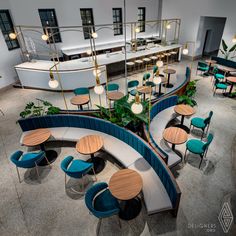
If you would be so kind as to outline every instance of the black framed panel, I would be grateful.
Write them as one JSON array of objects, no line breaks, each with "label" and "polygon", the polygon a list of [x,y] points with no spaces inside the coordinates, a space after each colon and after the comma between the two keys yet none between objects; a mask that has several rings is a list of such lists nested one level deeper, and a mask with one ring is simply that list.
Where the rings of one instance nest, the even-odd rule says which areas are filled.
[{"label": "black framed panel", "polygon": [[123,33],[123,26],[122,22],[123,24],[122,15],[122,8],[114,8],[112,9],[113,17],[113,28],[115,37],[117,35],[122,35]]},{"label": "black framed panel", "polygon": [[82,22],[84,37],[84,39],[89,39],[92,32],[91,31],[91,27],[94,33],[95,32],[94,23],[93,12],[92,8],[81,8],[80,11],[81,18]]},{"label": "black framed panel", "polygon": [[138,10],[138,20],[139,24],[138,24],[140,31],[141,32],[145,32],[145,28],[146,12],[146,8],[144,7],[139,7]]},{"label": "black framed panel", "polygon": [[[58,24],[55,9],[39,9],[39,14],[42,26],[45,27],[58,27]],[[60,33],[59,28],[54,28],[50,30],[52,31],[48,33],[53,34],[53,36],[55,43],[57,43],[62,42]],[[49,38],[50,43],[53,43],[53,39],[51,38]],[[44,33],[46,33],[45,30],[44,28]]]},{"label": "black framed panel", "polygon": [[14,32],[14,29],[12,21],[9,10],[0,10],[0,28],[4,37],[6,43],[9,51],[10,50],[11,50],[19,48],[19,43],[17,39],[11,39],[9,36],[9,34]]}]

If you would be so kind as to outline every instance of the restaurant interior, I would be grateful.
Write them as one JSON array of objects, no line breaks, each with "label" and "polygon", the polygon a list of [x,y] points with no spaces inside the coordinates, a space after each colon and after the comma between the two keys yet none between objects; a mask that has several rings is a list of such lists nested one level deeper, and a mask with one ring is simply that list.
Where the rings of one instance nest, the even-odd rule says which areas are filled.
[{"label": "restaurant interior", "polygon": [[219,0],[122,0],[52,1],[2,0],[0,4],[0,138],[0,236],[66,235],[70,236],[117,235],[145,236],[162,235],[236,235],[236,191],[236,29],[235,0],[228,0],[227,5]]}]

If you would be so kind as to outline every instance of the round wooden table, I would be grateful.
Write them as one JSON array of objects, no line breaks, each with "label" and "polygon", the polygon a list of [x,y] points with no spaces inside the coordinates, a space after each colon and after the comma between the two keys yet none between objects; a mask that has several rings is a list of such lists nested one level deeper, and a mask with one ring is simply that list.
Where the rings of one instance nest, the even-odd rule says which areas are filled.
[{"label": "round wooden table", "polygon": [[113,91],[115,92],[111,92],[107,93],[107,98],[112,101],[115,101],[121,99],[123,96],[124,98],[124,93],[117,91]]},{"label": "round wooden table", "polygon": [[[92,162],[94,165],[94,171],[96,174],[101,172],[104,168],[105,166],[105,162],[102,158],[98,157],[95,157],[94,154],[95,153],[100,150],[103,146],[103,140],[101,136],[97,135],[90,135],[86,136],[77,141],[76,146],[76,150],[80,153],[84,155],[90,155],[91,157],[92,158],[88,160],[88,162]],[[93,174],[92,170],[90,173],[91,174]]]},{"label": "round wooden table", "polygon": [[194,108],[191,107],[191,106],[183,104],[180,104],[175,106],[174,110],[177,114],[181,115],[181,122],[180,127],[184,129],[188,134],[189,132],[189,128],[185,126],[184,125],[184,120],[185,116],[192,116],[195,112]]},{"label": "round wooden table", "polygon": [[113,196],[121,201],[120,204],[121,212],[120,210],[119,216],[121,219],[128,220],[135,219],[133,218],[137,217],[141,210],[142,205],[140,200],[137,196],[141,191],[142,190],[143,182],[141,177],[140,174],[133,170],[129,169],[124,169],[117,171],[111,178],[109,182],[109,189],[111,193]]},{"label": "round wooden table", "polygon": [[230,97],[232,93],[233,88],[236,83],[236,76],[229,76],[231,77],[226,77],[226,80],[231,83],[230,90],[229,92],[224,94],[225,95]]},{"label": "round wooden table", "polygon": [[144,98],[143,96],[144,101],[146,98],[146,94],[151,94],[152,93],[152,89],[151,86],[140,86],[136,88],[139,93],[142,94],[143,94]]},{"label": "round wooden table", "polygon": [[70,100],[72,105],[77,105],[79,109],[83,110],[83,105],[88,104],[90,100],[89,95],[78,95],[76,96],[75,96]]},{"label": "round wooden table", "polygon": [[[51,135],[50,129],[42,128],[41,129],[37,129],[28,133],[24,136],[22,144],[29,147],[33,147],[39,145],[41,150],[44,151],[49,162],[52,163],[57,157],[57,152],[53,150],[45,150],[45,146],[44,143],[48,140]],[[48,163],[45,157],[38,165],[43,166],[47,165]]]},{"label": "round wooden table", "polygon": [[168,74],[168,79],[167,84],[163,84],[164,87],[168,88],[172,88],[174,85],[170,83],[170,76],[171,74],[175,74],[176,72],[176,70],[172,69],[165,69],[164,68],[163,73]]},{"label": "round wooden table", "polygon": [[180,128],[176,127],[169,127],[164,130],[163,135],[164,140],[172,144],[172,149],[175,150],[175,145],[179,145],[182,144],[186,142],[188,138],[188,135],[186,131]]}]

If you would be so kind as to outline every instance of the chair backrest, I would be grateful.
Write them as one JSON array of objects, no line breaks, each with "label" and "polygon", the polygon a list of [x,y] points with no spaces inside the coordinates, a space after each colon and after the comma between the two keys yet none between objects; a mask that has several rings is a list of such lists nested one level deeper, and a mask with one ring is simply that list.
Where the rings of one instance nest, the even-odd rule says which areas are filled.
[{"label": "chair backrest", "polygon": [[208,117],[204,119],[204,122],[207,126],[210,122],[213,114],[213,111],[210,111]]},{"label": "chair backrest", "polygon": [[129,81],[128,84],[128,88],[138,87],[137,86],[139,85],[139,81],[137,80],[131,80],[133,81]]},{"label": "chair backrest", "polygon": [[21,156],[22,158],[23,152],[21,151],[17,151],[13,153],[10,158],[13,163],[18,167],[23,168],[31,168],[35,167],[35,161],[36,163],[40,160],[45,156],[45,152],[41,151],[36,153],[27,153],[24,155],[31,155],[32,158],[31,158],[27,160],[20,160]]},{"label": "chair backrest", "polygon": [[208,65],[204,62],[199,61],[198,64],[199,67],[207,67]]},{"label": "chair backrest", "polygon": [[143,80],[145,81],[146,80],[150,80],[148,79],[152,76],[151,75],[150,73],[145,73],[143,76]]},{"label": "chair backrest", "polygon": [[214,76],[215,78],[214,84],[215,86],[219,83],[220,83],[219,79]]},{"label": "chair backrest", "polygon": [[105,85],[105,89],[108,91],[116,91],[117,90],[118,92],[119,88],[119,85],[114,83],[110,84],[109,83],[106,87]]},{"label": "chair backrest", "polygon": [[74,89],[74,94],[77,95],[82,95],[89,94],[89,89],[84,87],[80,87],[82,88],[78,88]]},{"label": "chair backrest", "polygon": [[215,65],[212,71],[214,75],[215,74],[219,71],[218,70],[217,65],[216,67]]},{"label": "chair backrest", "polygon": [[98,218],[103,218],[108,217],[114,215],[114,211],[99,211],[94,208],[94,200],[97,195],[108,187],[107,183],[103,182],[93,185],[91,188],[89,188],[85,195],[85,203],[87,207],[93,215],[97,217]]},{"label": "chair backrest", "polygon": [[155,65],[153,68],[153,74],[157,74],[156,73],[158,70],[158,66]]},{"label": "chair backrest", "polygon": [[212,133],[209,133],[207,138],[207,142],[203,145],[203,149],[204,151],[208,148],[212,141],[214,137]]}]

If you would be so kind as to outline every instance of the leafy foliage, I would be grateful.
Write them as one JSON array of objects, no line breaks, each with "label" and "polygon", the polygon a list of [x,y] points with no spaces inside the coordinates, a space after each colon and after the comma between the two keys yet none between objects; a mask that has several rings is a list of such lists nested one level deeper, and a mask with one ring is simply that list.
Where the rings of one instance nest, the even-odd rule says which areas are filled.
[{"label": "leafy foliage", "polygon": [[24,110],[20,113],[20,117],[23,118],[31,117],[35,116],[39,116],[48,115],[58,114],[60,110],[59,108],[54,106],[50,103],[47,101],[40,99],[35,99],[37,100],[37,104],[33,103],[35,102],[30,102],[27,104],[26,105]]},{"label": "leafy foliage", "polygon": [[98,117],[109,121],[118,125],[122,127],[126,127],[130,125],[138,126],[143,122],[147,124],[148,122],[148,118],[147,114],[149,105],[148,101],[144,101],[142,102],[143,108],[143,112],[140,114],[136,115],[131,111],[131,107],[134,102],[134,99],[132,102],[128,102],[128,96],[124,96],[123,98],[114,102],[114,108],[111,112],[109,108],[105,108],[101,106],[96,106],[100,109],[100,113],[94,113],[94,115]]},{"label": "leafy foliage", "polygon": [[178,104],[185,104],[189,105],[193,107],[197,105],[197,103],[195,99],[194,98],[197,90],[196,85],[198,80],[192,80],[194,81],[190,81],[187,86],[184,94],[180,96],[179,96],[178,100]]},{"label": "leafy foliage", "polygon": [[230,55],[231,53],[235,51],[236,51],[236,44],[234,44],[228,51],[228,46],[225,41],[226,40],[222,39],[222,49],[220,49],[221,53],[225,56],[225,59],[230,59],[231,57],[231,59],[235,57],[236,56],[230,57]]}]

